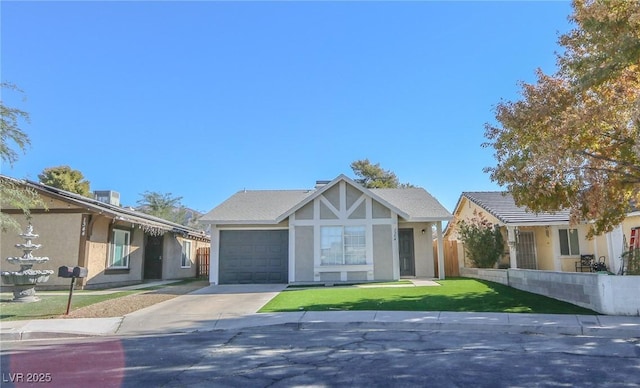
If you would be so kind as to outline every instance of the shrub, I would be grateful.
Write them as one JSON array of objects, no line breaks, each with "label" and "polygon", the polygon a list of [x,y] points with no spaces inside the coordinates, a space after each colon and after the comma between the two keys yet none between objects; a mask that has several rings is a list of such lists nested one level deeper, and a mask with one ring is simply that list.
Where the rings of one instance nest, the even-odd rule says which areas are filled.
[{"label": "shrub", "polygon": [[630,250],[623,253],[622,255],[623,259],[623,264],[626,260],[625,274],[630,275],[640,275],[640,248],[635,248]]},{"label": "shrub", "polygon": [[474,217],[470,219],[459,221],[457,225],[458,233],[463,244],[468,257],[475,266],[479,268],[491,268],[497,263],[501,256],[504,248],[504,241],[498,225],[494,225],[486,220],[482,213],[474,211]]}]

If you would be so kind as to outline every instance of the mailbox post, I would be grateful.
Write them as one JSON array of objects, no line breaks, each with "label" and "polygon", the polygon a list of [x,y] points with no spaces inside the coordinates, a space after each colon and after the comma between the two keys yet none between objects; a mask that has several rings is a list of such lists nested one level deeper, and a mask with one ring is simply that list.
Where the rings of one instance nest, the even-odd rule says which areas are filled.
[{"label": "mailbox post", "polygon": [[87,276],[88,272],[87,268],[83,267],[77,267],[61,266],[58,270],[58,277],[66,278],[70,278],[71,282],[67,307],[65,315],[68,315],[69,313],[73,292],[76,277],[77,278],[83,278]]}]

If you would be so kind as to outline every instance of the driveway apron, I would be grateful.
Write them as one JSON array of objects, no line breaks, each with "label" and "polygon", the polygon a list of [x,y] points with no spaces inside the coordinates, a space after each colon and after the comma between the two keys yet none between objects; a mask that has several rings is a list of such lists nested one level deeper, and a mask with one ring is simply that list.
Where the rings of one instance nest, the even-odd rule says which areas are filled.
[{"label": "driveway apron", "polygon": [[190,330],[213,330],[220,320],[237,318],[254,314],[263,306],[288,286],[284,284],[246,284],[244,285],[219,285],[209,286],[195,291],[189,294],[180,296],[126,315],[116,334],[127,335],[154,334],[189,331]]}]

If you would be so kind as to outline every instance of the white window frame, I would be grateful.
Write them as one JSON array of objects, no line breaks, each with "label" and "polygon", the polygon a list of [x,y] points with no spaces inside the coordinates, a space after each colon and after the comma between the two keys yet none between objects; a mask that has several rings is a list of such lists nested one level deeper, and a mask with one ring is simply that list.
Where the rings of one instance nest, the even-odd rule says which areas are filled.
[{"label": "white window frame", "polygon": [[[131,240],[131,231],[123,229],[114,228],[111,233],[111,237],[109,257],[108,268],[111,269],[128,269],[130,264]],[[119,240],[117,235],[122,234],[124,237],[124,244],[121,245],[122,251],[120,251],[120,258],[119,256],[116,261],[116,255],[119,251],[118,247],[121,246],[115,246]],[[115,265],[116,262],[122,262],[122,265]]]},{"label": "white window frame", "polygon": [[[340,226],[336,225],[330,226],[320,226],[320,237],[321,241],[320,248],[320,262],[321,266],[337,266],[360,265],[367,265],[367,259],[366,230],[366,225]],[[358,228],[358,232],[350,235],[350,230]],[[332,246],[331,247],[327,246],[329,242]],[[335,246],[339,242],[339,246]]]},{"label": "white window frame", "polygon": [[191,255],[192,247],[192,242],[189,240],[183,240],[182,242],[181,263],[181,268],[191,268],[191,263],[192,253]]},{"label": "white window frame", "polygon": [[[561,256],[580,256],[580,246],[578,229],[572,228],[558,228],[558,238],[560,243],[559,246]],[[563,240],[562,235],[562,231],[566,231],[567,239],[566,241],[569,252],[564,254],[562,251],[562,242]],[[571,245],[572,234],[575,234],[576,238],[577,252],[572,252],[572,243]]]}]

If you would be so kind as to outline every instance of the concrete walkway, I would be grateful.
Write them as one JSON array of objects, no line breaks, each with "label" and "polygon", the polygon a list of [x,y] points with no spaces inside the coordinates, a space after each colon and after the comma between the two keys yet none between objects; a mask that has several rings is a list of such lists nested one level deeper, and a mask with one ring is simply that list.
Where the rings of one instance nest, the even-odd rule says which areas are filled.
[{"label": "concrete walkway", "polygon": [[320,312],[304,311],[285,313],[256,313],[260,308],[284,289],[287,285],[235,285],[231,286],[211,286],[157,304],[121,317],[81,319],[56,319],[0,322],[0,339],[4,341],[91,336],[111,336],[159,335],[171,333],[222,330],[237,330],[250,327],[286,325],[296,329],[390,329],[419,331],[430,330],[460,330],[517,333],[557,334],[628,338],[640,338],[640,317],[633,316],[487,313],[376,311],[342,311]]}]

